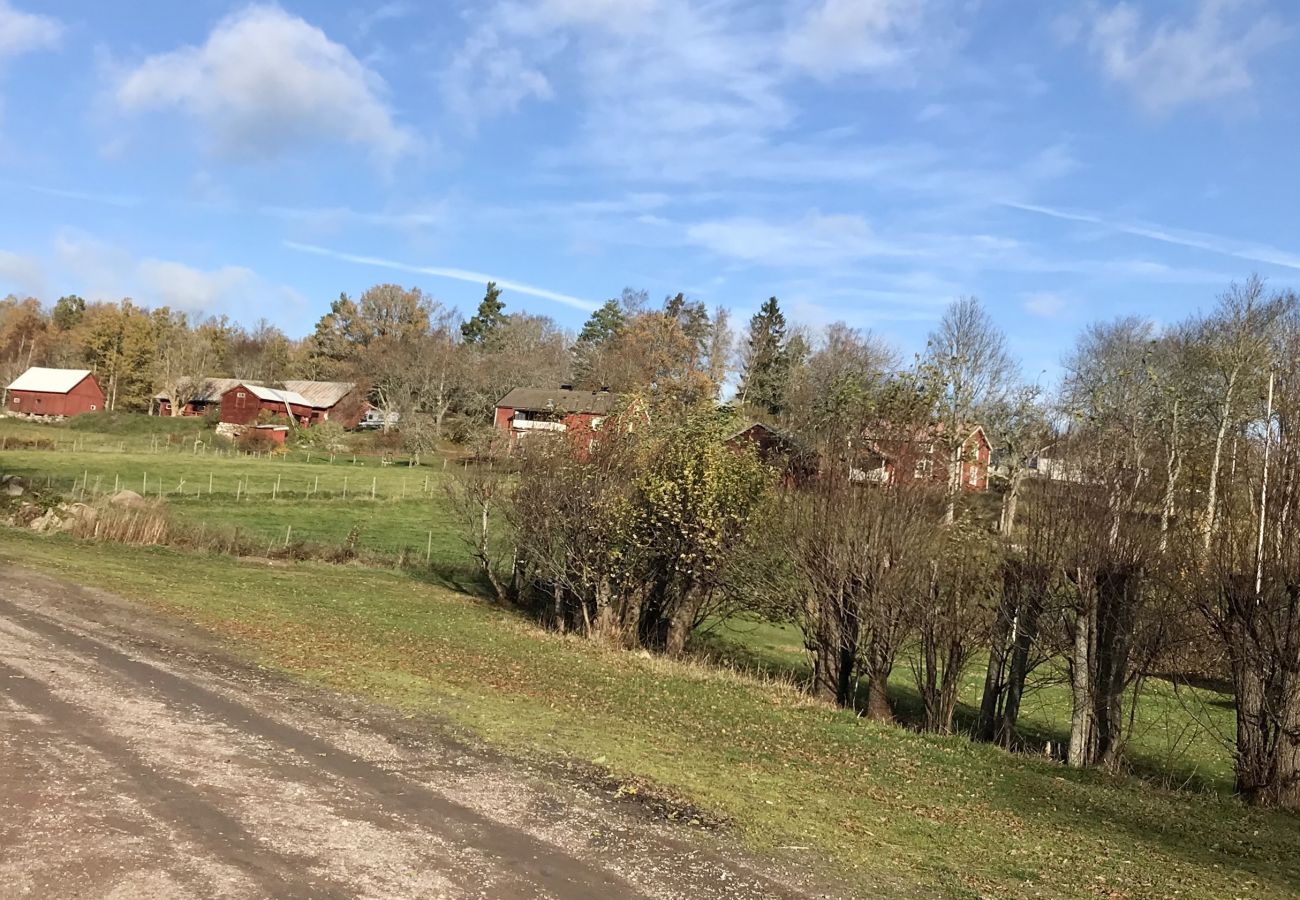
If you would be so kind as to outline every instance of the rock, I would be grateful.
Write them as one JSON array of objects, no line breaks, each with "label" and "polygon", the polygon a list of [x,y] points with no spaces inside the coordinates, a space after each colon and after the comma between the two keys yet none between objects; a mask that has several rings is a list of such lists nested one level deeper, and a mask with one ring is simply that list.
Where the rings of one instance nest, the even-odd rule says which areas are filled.
[{"label": "rock", "polygon": [[73,503],[68,509],[69,517],[66,524],[69,529],[74,522],[84,522],[88,525],[93,525],[97,519],[100,511],[94,507],[84,503]]},{"label": "rock", "polygon": [[0,479],[0,484],[3,484],[4,493],[10,497],[19,497],[25,495],[27,488],[27,484],[26,480],[19,476],[14,476],[10,475]]},{"label": "rock", "polygon": [[113,506],[131,508],[142,508],[148,505],[147,501],[138,493],[128,489],[124,489],[112,495],[108,499],[108,503]]},{"label": "rock", "polygon": [[55,509],[51,508],[30,523],[29,528],[39,533],[48,533],[62,528],[63,524],[63,520]]}]

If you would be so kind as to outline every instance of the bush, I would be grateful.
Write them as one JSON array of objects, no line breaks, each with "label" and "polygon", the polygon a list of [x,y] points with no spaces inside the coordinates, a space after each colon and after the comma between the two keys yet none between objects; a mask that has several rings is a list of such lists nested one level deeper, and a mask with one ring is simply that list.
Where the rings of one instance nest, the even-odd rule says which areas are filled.
[{"label": "bush", "polygon": [[327,420],[297,431],[297,443],[299,447],[318,449],[329,452],[341,452],[346,448],[345,437],[345,431],[342,425],[335,421]]},{"label": "bush", "polygon": [[250,428],[242,433],[236,441],[236,447],[241,451],[253,453],[268,452],[279,449],[280,445],[275,440],[268,431]]}]

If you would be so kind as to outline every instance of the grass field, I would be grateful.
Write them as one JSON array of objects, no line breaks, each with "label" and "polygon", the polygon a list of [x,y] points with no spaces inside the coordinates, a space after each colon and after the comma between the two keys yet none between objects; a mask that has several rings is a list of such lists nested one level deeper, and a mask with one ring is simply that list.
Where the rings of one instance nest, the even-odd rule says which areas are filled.
[{"label": "grass field", "polygon": [[[179,521],[216,528],[236,527],[255,540],[283,541],[288,533],[295,540],[326,544],[341,543],[355,527],[360,528],[360,546],[374,553],[395,555],[411,548],[445,563],[460,553],[460,541],[454,537],[445,489],[449,463],[444,456],[427,457],[424,465],[384,464],[379,456],[294,450],[279,458],[210,453],[210,446],[195,447],[193,434],[211,436],[196,419],[162,419],[137,416],[127,418],[118,432],[85,431],[81,417],[59,426],[0,419],[0,442],[54,441],[57,449],[0,450],[0,473],[21,475],[73,497],[92,497],[123,489],[169,500]],[[183,434],[183,442],[167,444],[167,435]]]},{"label": "grass field", "polygon": [[[646,780],[732,820],[742,837],[758,848],[819,860],[860,884],[864,894],[897,896],[1040,897],[1291,897],[1300,891],[1300,855],[1295,853],[1296,817],[1255,811],[1218,794],[1162,790],[1135,779],[1111,779],[1030,757],[1014,757],[959,737],[939,738],[872,724],[806,699],[790,687],[714,669],[601,649],[588,642],[546,633],[504,611],[399,572],[307,564],[277,565],[152,549],[89,544],[10,531],[0,534],[0,557],[136,597],[206,626],[261,663],[415,712],[436,714],[513,751],[563,756],[606,768],[621,778]],[[749,644],[788,654],[789,634],[769,631]]]}]

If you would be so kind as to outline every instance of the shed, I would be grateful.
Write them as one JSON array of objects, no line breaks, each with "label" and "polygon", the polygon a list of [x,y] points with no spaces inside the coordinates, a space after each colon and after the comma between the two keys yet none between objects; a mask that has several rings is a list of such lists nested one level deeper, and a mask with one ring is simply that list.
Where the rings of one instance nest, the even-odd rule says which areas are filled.
[{"label": "shed", "polygon": [[52,417],[71,416],[104,410],[105,396],[91,370],[31,367],[8,386],[5,407],[9,413]]}]

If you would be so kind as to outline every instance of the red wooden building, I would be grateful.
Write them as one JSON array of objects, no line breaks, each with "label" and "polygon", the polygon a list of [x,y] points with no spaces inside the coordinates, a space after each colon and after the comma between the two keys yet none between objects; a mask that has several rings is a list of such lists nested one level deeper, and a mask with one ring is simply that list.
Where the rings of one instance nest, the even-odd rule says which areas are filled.
[{"label": "red wooden building", "polygon": [[[239,379],[221,378],[204,378],[193,392],[186,391],[194,395],[185,403],[181,416],[203,416],[214,406],[219,407],[223,396],[226,391],[243,383]],[[171,398],[168,394],[160,392],[154,396],[158,416],[172,416],[172,405]]]},{"label": "red wooden building", "polygon": [[499,400],[495,410],[495,426],[509,435],[514,442],[535,434],[595,430],[614,407],[616,396],[608,391],[592,391],[574,390],[570,385],[563,385],[556,389],[536,388],[516,388]]},{"label": "red wooden building", "polygon": [[220,422],[238,425],[255,425],[263,412],[269,417],[292,419],[303,426],[311,423],[313,410],[304,397],[294,392],[246,382],[239,382],[222,393]]},{"label": "red wooden building", "polygon": [[284,388],[301,396],[312,410],[312,421],[336,421],[349,430],[356,428],[369,408],[363,393],[354,382],[334,382],[303,380],[286,380],[283,384]]},{"label": "red wooden building", "polygon": [[[942,439],[944,429],[935,426],[920,433],[900,436],[883,433],[868,436],[866,457],[853,471],[856,480],[891,484],[901,477],[929,480],[947,485],[952,462],[949,443]],[[960,467],[959,482],[962,490],[976,492],[987,491],[991,451],[991,445],[982,425],[963,427],[964,436],[960,448]]]},{"label": "red wooden building", "polygon": [[83,370],[31,367],[7,387],[5,408],[9,413],[43,416],[72,416],[104,409],[105,395],[91,371]]}]

